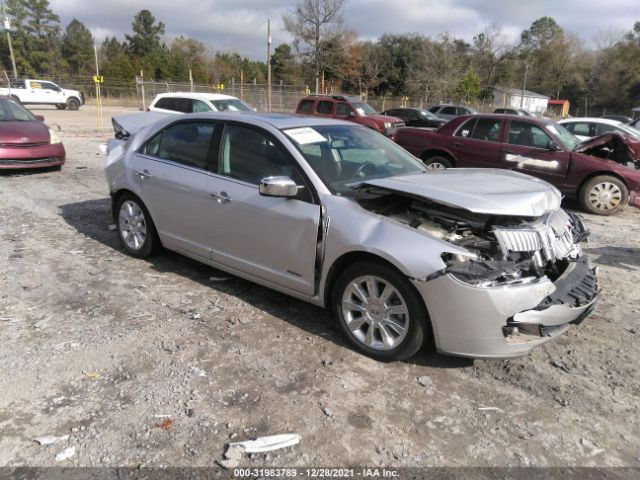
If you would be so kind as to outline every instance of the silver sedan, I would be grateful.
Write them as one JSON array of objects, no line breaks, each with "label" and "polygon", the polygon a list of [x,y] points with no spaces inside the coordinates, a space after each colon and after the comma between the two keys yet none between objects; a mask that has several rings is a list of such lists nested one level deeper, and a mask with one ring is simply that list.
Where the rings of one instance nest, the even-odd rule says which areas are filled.
[{"label": "silver sedan", "polygon": [[599,295],[596,275],[579,246],[587,234],[580,218],[560,209],[561,195],[553,186],[528,176],[504,170],[474,169],[427,170],[422,163],[383,135],[349,122],[286,115],[220,114],[169,116],[142,114],[114,118],[117,140],[110,141],[106,172],[119,236],[125,250],[135,257],[148,257],[166,248],[222,270],[314,304],[332,309],[344,334],[358,350],[381,361],[410,358],[430,339],[440,352],[463,356],[501,358],[521,355],[559,335],[586,317],[596,304]]}]

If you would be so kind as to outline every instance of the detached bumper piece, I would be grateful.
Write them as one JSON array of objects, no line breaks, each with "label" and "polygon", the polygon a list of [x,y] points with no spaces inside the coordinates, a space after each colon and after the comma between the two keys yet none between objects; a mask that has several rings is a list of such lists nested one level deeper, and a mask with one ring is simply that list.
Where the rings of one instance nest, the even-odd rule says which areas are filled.
[{"label": "detached bumper piece", "polygon": [[510,343],[518,343],[531,341],[536,337],[554,337],[567,329],[569,324],[579,324],[593,311],[599,299],[599,290],[597,278],[597,269],[590,266],[584,257],[579,260],[570,264],[561,277],[554,283],[555,291],[549,295],[537,306],[533,309],[517,313],[509,320],[503,330],[506,340]]}]

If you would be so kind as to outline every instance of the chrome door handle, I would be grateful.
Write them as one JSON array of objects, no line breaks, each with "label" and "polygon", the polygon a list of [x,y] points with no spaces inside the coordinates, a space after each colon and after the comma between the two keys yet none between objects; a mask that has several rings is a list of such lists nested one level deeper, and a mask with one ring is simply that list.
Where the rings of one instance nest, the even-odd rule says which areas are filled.
[{"label": "chrome door handle", "polygon": [[139,170],[135,170],[134,173],[140,177],[143,180],[147,178],[151,178],[152,176],[147,169],[145,169],[141,171]]},{"label": "chrome door handle", "polygon": [[216,193],[218,192],[213,192],[209,195],[213,198],[219,203],[225,203],[230,202],[233,200],[224,192]]}]

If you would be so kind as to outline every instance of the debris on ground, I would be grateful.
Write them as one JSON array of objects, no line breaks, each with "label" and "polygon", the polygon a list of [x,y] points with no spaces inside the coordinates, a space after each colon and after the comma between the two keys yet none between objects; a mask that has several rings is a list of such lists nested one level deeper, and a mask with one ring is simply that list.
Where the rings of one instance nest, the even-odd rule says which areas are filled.
[{"label": "debris on ground", "polygon": [[231,446],[237,446],[242,448],[247,453],[260,453],[272,451],[296,445],[300,443],[301,437],[297,434],[279,434],[277,435],[260,437],[254,440],[239,442],[228,444]]},{"label": "debris on ground", "polygon": [[238,466],[242,457],[243,453],[242,448],[234,444],[229,444],[224,454],[224,459],[217,462],[225,469],[232,469]]},{"label": "debris on ground", "polygon": [[58,454],[56,455],[55,460],[58,461],[63,461],[73,457],[75,455],[76,451],[75,445],[67,448]]},{"label": "debris on ground", "polygon": [[427,375],[423,375],[423,376],[418,377],[418,381],[420,384],[421,385],[426,387],[432,385],[433,383],[432,379],[428,376]]},{"label": "debris on ground", "polygon": [[67,441],[70,435],[54,436],[48,435],[50,436],[44,436],[35,438],[34,441],[39,443],[41,445],[48,445],[57,443],[65,441]]},{"label": "debris on ground", "polygon": [[493,411],[501,413],[503,413],[503,410],[497,407],[491,406],[482,406],[477,409],[480,411]]},{"label": "debris on ground", "polygon": [[170,418],[166,418],[161,424],[158,424],[158,427],[164,430],[169,430],[174,424],[175,422],[176,421]]}]

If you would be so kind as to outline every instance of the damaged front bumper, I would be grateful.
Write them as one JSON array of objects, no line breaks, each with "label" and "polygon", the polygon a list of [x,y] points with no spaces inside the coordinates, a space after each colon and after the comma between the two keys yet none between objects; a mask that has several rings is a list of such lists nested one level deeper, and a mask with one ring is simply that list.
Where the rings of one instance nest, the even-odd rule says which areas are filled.
[{"label": "damaged front bumper", "polygon": [[515,284],[487,287],[467,284],[449,273],[428,281],[414,280],[414,284],[422,295],[428,308],[438,351],[453,355],[477,358],[507,358],[525,355],[538,345],[548,342],[568,329],[571,324],[580,323],[595,307],[599,299],[599,291],[595,269],[589,266],[586,256],[570,263],[561,276],[554,282],[545,277],[529,283]]}]

